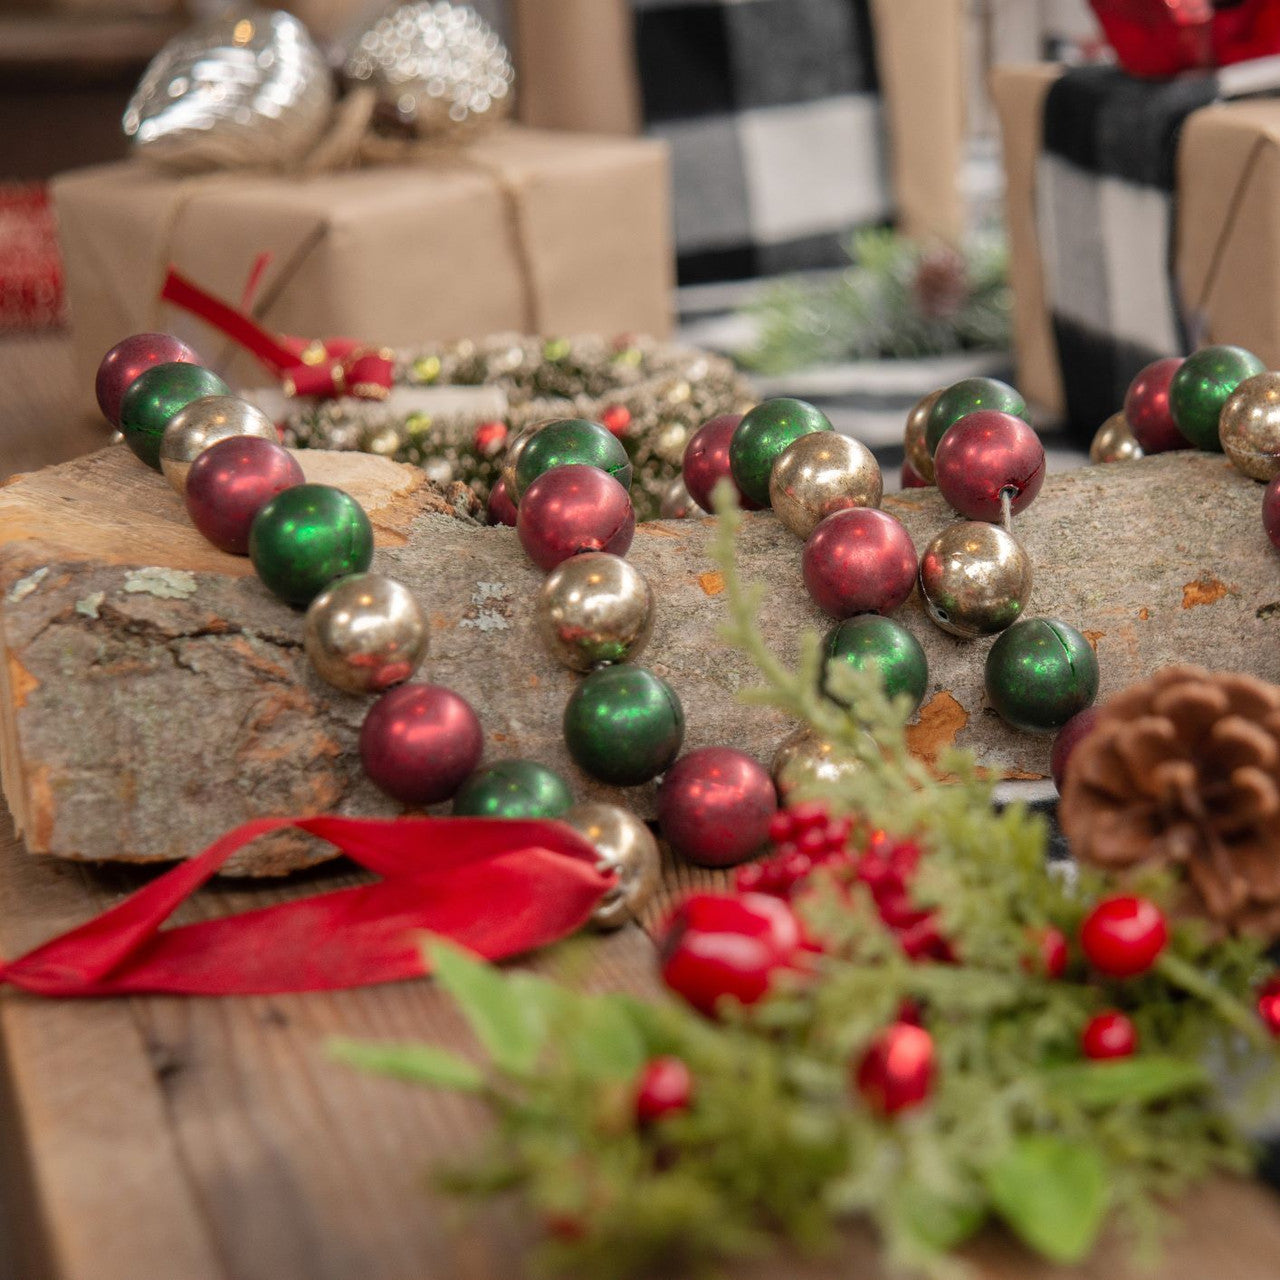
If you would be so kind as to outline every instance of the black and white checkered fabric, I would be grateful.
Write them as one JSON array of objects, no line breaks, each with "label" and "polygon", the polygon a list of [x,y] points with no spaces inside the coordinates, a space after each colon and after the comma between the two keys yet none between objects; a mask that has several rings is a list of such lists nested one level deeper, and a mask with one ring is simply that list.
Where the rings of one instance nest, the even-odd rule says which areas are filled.
[{"label": "black and white checkered fabric", "polygon": [[637,59],[646,131],[670,144],[673,167],[675,227],[681,282],[695,283],[835,265],[845,261],[840,244],[853,227],[886,221],[892,210],[868,0],[633,0]]},{"label": "black and white checkered fabric", "polygon": [[1150,360],[1189,351],[1191,336],[1178,299],[1173,261],[1177,145],[1184,120],[1218,95],[1218,82],[1210,75],[1162,82],[1140,81],[1108,66],[1070,69],[1050,87],[1044,111],[1044,145],[1037,167],[1037,221],[1046,292],[1060,362],[1069,422],[1081,439],[1087,439],[1108,416],[1119,409],[1130,380]]}]

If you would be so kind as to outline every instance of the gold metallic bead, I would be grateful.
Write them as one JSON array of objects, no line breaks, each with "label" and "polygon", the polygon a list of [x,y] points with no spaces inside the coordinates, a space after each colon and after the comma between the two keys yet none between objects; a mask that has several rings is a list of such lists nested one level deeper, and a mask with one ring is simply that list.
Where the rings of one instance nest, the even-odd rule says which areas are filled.
[{"label": "gold metallic bead", "polygon": [[601,929],[618,928],[640,913],[659,888],[661,863],[657,842],[647,826],[627,810],[615,805],[603,803],[583,803],[571,808],[558,819],[570,826],[595,848],[600,860],[597,865],[603,871],[614,870],[618,876],[617,884],[608,891],[594,912],[592,922]]},{"label": "gold metallic bead", "polygon": [[916,472],[930,486],[936,482],[933,458],[927,446],[927,427],[929,415],[943,388],[929,393],[916,402],[908,414],[905,425],[904,440],[906,458]]},{"label": "gold metallic bead", "polygon": [[556,567],[546,578],[536,600],[536,625],[553,658],[574,670],[586,671],[599,664],[622,662],[640,655],[652,633],[654,596],[644,576],[622,557],[596,551],[571,557]]},{"label": "gold metallic bead", "polygon": [[203,450],[223,439],[240,436],[255,436],[279,444],[279,434],[270,419],[255,406],[236,396],[215,395],[191,401],[167,423],[160,446],[160,461],[163,474],[175,491],[183,495],[190,466]]},{"label": "gold metallic bead", "polygon": [[1032,590],[1032,566],[1030,558],[1016,539],[999,525],[979,521],[959,521],[947,527],[930,542],[920,560],[919,582],[926,609],[932,621],[944,631],[965,639],[1000,632],[1022,617]]},{"label": "gold metallic bead", "polygon": [[1236,468],[1249,477],[1262,481],[1269,481],[1280,472],[1280,372],[1262,372],[1242,382],[1222,407],[1219,422],[1220,439],[1224,450]]},{"label": "gold metallic bead", "polygon": [[313,600],[306,614],[304,625],[304,647],[319,677],[348,693],[377,693],[408,679],[418,669],[428,650],[428,624],[413,594],[403,584],[382,574],[364,573],[340,578]]},{"label": "gold metallic bead", "polygon": [[545,419],[534,423],[524,428],[510,440],[505,453],[500,474],[502,479],[506,482],[506,490],[512,501],[518,505],[516,496],[519,491],[516,479],[516,470],[522,451],[532,437],[545,426],[556,419]]},{"label": "gold metallic bead", "polygon": [[769,490],[771,506],[786,528],[806,540],[821,521],[836,511],[853,507],[879,507],[883,485],[879,466],[871,452],[858,441],[831,431],[809,433],[795,440],[775,461],[770,475]]},{"label": "gold metallic bead", "polygon": [[826,788],[848,780],[861,770],[863,762],[839,751],[834,745],[818,736],[806,725],[792,732],[779,746],[772,761],[771,774],[784,804],[793,793],[811,791],[818,787]]},{"label": "gold metallic bead", "polygon": [[1127,461],[1143,457],[1144,451],[1135,437],[1123,412],[1117,412],[1107,419],[1095,434],[1089,450],[1090,461],[1097,464]]},{"label": "gold metallic bead", "polygon": [[659,514],[662,519],[684,519],[706,514],[690,495],[682,475],[677,475],[669,483],[664,490],[660,500]]}]

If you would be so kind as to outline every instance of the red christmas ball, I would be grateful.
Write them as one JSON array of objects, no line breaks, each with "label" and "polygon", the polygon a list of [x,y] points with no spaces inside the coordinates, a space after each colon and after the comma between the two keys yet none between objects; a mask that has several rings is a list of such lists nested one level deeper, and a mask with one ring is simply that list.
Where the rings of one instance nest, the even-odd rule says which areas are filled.
[{"label": "red christmas ball", "polygon": [[[713,511],[711,495],[717,484],[723,478],[733,479],[730,467],[729,446],[743,414],[722,414],[709,420],[698,429],[688,442],[683,456],[682,471],[686,487],[696,503],[705,511]],[[734,481],[739,504],[744,510],[759,510],[761,505],[746,497]]]},{"label": "red christmas ball", "polygon": [[1262,508],[1263,525],[1268,537],[1274,546],[1280,549],[1280,474],[1269,482],[1264,493]]},{"label": "red christmas ball", "polygon": [[189,469],[184,496],[188,515],[199,532],[222,550],[239,555],[248,554],[250,528],[257,514],[276,494],[305,482],[304,472],[296,459],[286,448],[259,437],[241,436],[221,440],[199,453]]},{"label": "red christmas ball", "polygon": [[888,614],[905,602],[915,585],[919,559],[909,533],[897,519],[875,508],[852,508],[836,512],[823,520],[809,537],[804,548],[802,561],[804,581],[813,599],[827,614],[843,619],[862,613]]},{"label": "red christmas ball", "polygon": [[908,458],[904,460],[901,471],[901,485],[903,489],[923,487],[931,487],[929,482],[919,474]]},{"label": "red christmas ball", "polygon": [[506,423],[500,420],[487,420],[477,425],[474,432],[473,440],[476,450],[485,457],[492,457],[503,447],[509,437],[509,429]]},{"label": "red christmas ball", "polygon": [[1086,1025],[1081,1035],[1081,1050],[1087,1058],[1095,1060],[1115,1059],[1131,1056],[1137,1049],[1137,1034],[1131,1020],[1120,1011],[1108,1010],[1093,1016]]},{"label": "red christmas ball", "polygon": [[859,1061],[855,1076],[858,1092],[870,1107],[884,1115],[893,1115],[922,1104],[932,1093],[935,1070],[933,1040],[929,1032],[920,1026],[905,1022],[896,1022],[877,1035]]},{"label": "red christmas ball", "polygon": [[1062,791],[1069,759],[1078,744],[1096,725],[1100,712],[1097,707],[1087,707],[1068,720],[1058,732],[1052,746],[1050,760],[1051,775],[1058,792]]},{"label": "red christmas ball", "polygon": [[1068,965],[1069,955],[1067,940],[1062,931],[1052,925],[1031,932],[1030,939],[1033,951],[1024,964],[1024,968],[1029,972],[1055,980],[1062,977]]},{"label": "red christmas ball", "polygon": [[1039,493],[1045,474],[1045,453],[1036,432],[1018,416],[994,410],[980,410],[963,416],[943,435],[935,452],[936,483],[944,498],[956,511],[972,520],[995,522],[1002,518],[1002,493],[1008,491],[1015,514],[1026,508]]},{"label": "red christmas ball", "polygon": [[383,694],[367,712],[358,741],[364,772],[380,789],[406,805],[425,806],[449,799],[480,764],[485,740],[480,723],[470,704],[447,688],[428,684],[404,684]]},{"label": "red christmas ball", "polygon": [[1170,383],[1183,362],[1182,357],[1171,357],[1151,362],[1135,376],[1126,393],[1123,411],[1132,433],[1146,454],[1150,454],[1193,447],[1191,443],[1179,430],[1173,417],[1169,395]]},{"label": "red christmas ball", "polygon": [[658,820],[663,834],[677,852],[699,865],[718,867],[732,866],[756,852],[769,838],[770,822],[777,810],[776,790],[768,770],[746,754],[728,747],[705,747],[687,754],[666,772],[657,795]]},{"label": "red christmas ball", "polygon": [[1257,1008],[1260,1017],[1272,1036],[1280,1038],[1280,976],[1274,976],[1266,981],[1257,991]]},{"label": "red christmas ball", "polygon": [[490,525],[502,525],[514,528],[517,524],[518,514],[517,509],[510,496],[505,477],[501,477],[491,489],[486,508],[487,520]]},{"label": "red christmas ball", "polygon": [[539,475],[524,492],[517,513],[517,531],[527,555],[541,568],[548,571],[572,556],[586,552],[607,552],[624,557],[631,544],[635,528],[635,514],[627,491],[616,479],[594,466],[574,464],[556,467]]},{"label": "red christmas ball", "polygon": [[632,415],[629,409],[623,405],[611,405],[605,409],[601,415],[600,422],[609,431],[616,436],[624,436],[628,431],[632,422]]},{"label": "red christmas ball", "polygon": [[649,1125],[667,1116],[687,1111],[691,1105],[694,1089],[692,1075],[684,1060],[672,1055],[664,1055],[650,1060],[642,1070],[636,1084],[636,1118],[641,1125]]},{"label": "red christmas ball", "polygon": [[1085,919],[1081,927],[1080,940],[1086,957],[1096,969],[1107,976],[1121,978],[1136,976],[1149,970],[1165,947],[1168,939],[1167,923],[1160,909],[1147,899],[1128,895],[1112,897],[1099,902]]},{"label": "red christmas ball", "polygon": [[177,363],[202,364],[199,356],[183,342],[168,334],[147,332],[130,336],[113,346],[101,360],[96,376],[95,389],[100,409],[111,425],[119,430],[121,401],[129,386],[145,371],[160,364]]},{"label": "red christmas ball", "polygon": [[801,947],[801,925],[789,906],[779,898],[757,892],[737,895],[699,894],[688,896],[669,919],[660,951],[661,975],[667,987],[707,1016],[713,1016],[721,998],[731,998],[744,1005],[754,1004],[766,994],[775,973],[794,964]]}]

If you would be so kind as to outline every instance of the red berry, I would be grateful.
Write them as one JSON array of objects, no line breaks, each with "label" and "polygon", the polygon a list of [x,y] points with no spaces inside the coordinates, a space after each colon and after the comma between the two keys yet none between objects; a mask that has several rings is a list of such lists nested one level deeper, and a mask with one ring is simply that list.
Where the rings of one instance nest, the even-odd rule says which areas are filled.
[{"label": "red berry", "polygon": [[1259,988],[1257,995],[1257,1006],[1259,1015],[1269,1031],[1273,1036],[1280,1037],[1280,975],[1272,977]]},{"label": "red berry", "polygon": [[795,834],[802,834],[811,830],[824,827],[830,819],[827,807],[819,802],[804,802],[791,807],[788,811]]},{"label": "red berry", "polygon": [[1062,976],[1068,965],[1069,955],[1066,937],[1060,930],[1052,925],[1031,932],[1031,940],[1034,951],[1033,955],[1024,959],[1023,966],[1026,971],[1057,980]]},{"label": "red berry", "polygon": [[885,1115],[892,1115],[924,1103],[932,1092],[934,1073],[934,1050],[931,1034],[922,1027],[899,1021],[879,1033],[865,1052],[857,1067],[855,1078],[857,1089],[869,1106]]},{"label": "red berry", "polygon": [[627,433],[632,421],[632,415],[629,409],[623,405],[612,405],[604,410],[600,420],[603,426],[617,437]]},{"label": "red berry", "polygon": [[735,876],[735,889],[740,893],[747,893],[758,889],[764,881],[766,876],[766,870],[759,862],[748,864],[739,868]]},{"label": "red berry", "polygon": [[802,832],[796,840],[796,846],[799,851],[811,857],[818,857],[827,851],[828,847],[826,832],[826,824],[820,827],[811,827]]},{"label": "red berry", "polygon": [[1092,1017],[1081,1034],[1081,1048],[1085,1056],[1095,1061],[1129,1057],[1137,1050],[1137,1035],[1131,1020],[1121,1012],[1109,1009]]},{"label": "red berry", "polygon": [[642,1070],[636,1084],[636,1113],[638,1122],[642,1125],[651,1124],[666,1116],[686,1111],[691,1104],[693,1093],[693,1078],[686,1064],[678,1057],[668,1055],[651,1059]]},{"label": "red berry", "polygon": [[509,428],[505,422],[498,420],[487,420],[477,425],[474,434],[474,444],[477,451],[483,456],[490,457],[496,454],[504,445],[509,435]]},{"label": "red berry", "polygon": [[1095,968],[1107,976],[1120,978],[1136,976],[1151,968],[1167,943],[1168,933],[1166,922],[1160,909],[1147,899],[1134,896],[1117,896],[1099,902],[1086,918],[1081,928],[1080,939],[1086,957]]},{"label": "red berry", "polygon": [[581,1217],[568,1213],[552,1213],[545,1216],[544,1223],[547,1233],[556,1239],[566,1243],[575,1243],[585,1238],[587,1231],[585,1223]]},{"label": "red berry", "polygon": [[783,860],[781,869],[784,879],[791,888],[811,874],[814,864],[812,856],[808,853],[798,849]]},{"label": "red berry", "polygon": [[693,894],[676,909],[669,922],[660,953],[662,977],[667,986],[703,1013],[713,1017],[718,1001],[727,996],[749,1006],[764,997],[775,972],[792,964],[801,948],[801,932],[798,920],[784,900],[760,892],[739,895]]},{"label": "red berry", "polygon": [[846,816],[832,819],[827,823],[824,833],[828,848],[833,852],[839,852],[845,849],[852,831],[853,824],[852,817]]},{"label": "red berry", "polygon": [[778,809],[770,819],[768,833],[770,841],[776,845],[789,840],[795,833],[795,825],[790,812],[784,809]]}]

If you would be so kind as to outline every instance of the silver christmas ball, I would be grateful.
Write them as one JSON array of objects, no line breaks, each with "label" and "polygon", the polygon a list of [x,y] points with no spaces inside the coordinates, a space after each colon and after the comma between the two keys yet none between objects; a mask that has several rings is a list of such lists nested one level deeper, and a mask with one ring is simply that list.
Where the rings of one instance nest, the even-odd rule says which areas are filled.
[{"label": "silver christmas ball", "polygon": [[252,167],[281,168],[294,164],[313,148],[329,121],[333,104],[332,76],[323,56],[298,19],[282,11],[249,9],[207,19],[172,39],[149,64],[129,102],[122,125],[138,154],[167,168],[185,172]]},{"label": "silver christmas ball", "polygon": [[1090,461],[1096,464],[1133,460],[1144,456],[1144,451],[1135,437],[1123,412],[1117,412],[1107,419],[1095,434],[1089,449]]},{"label": "silver christmas ball", "polygon": [[661,866],[659,849],[654,836],[642,821],[620,806],[602,803],[584,803],[572,807],[558,819],[573,828],[598,851],[600,869],[616,871],[618,878],[616,885],[605,894],[591,919],[601,929],[619,928],[640,913],[659,888]]},{"label": "silver christmas ball", "polygon": [[920,398],[908,413],[904,430],[904,446],[907,461],[926,484],[931,485],[935,483],[934,461],[927,444],[927,425],[930,414],[943,389],[937,389]]},{"label": "silver christmas ball", "polygon": [[1032,562],[1020,543],[1001,526],[979,521],[959,521],[948,526],[929,543],[920,559],[919,583],[926,609],[932,621],[947,633],[966,639],[995,634],[1021,619],[1031,593],[1033,579]]},{"label": "silver christmas ball", "polygon": [[585,672],[600,664],[624,662],[639,655],[652,635],[654,597],[646,578],[624,558],[599,551],[569,557],[546,577],[535,603],[537,627],[551,656],[572,669]]},{"label": "silver christmas ball", "polygon": [[497,122],[511,113],[514,74],[509,54],[498,36],[471,7],[438,1],[422,0],[385,9],[351,43],[343,68],[348,79],[373,86],[382,109],[420,137],[445,137],[480,123]]},{"label": "silver christmas ball", "polygon": [[664,489],[659,506],[659,516],[664,519],[684,519],[706,514],[690,495],[682,475],[676,475]]},{"label": "silver christmas ball", "polygon": [[408,679],[418,669],[428,650],[428,624],[413,594],[397,580],[378,574],[368,573],[342,577],[314,599],[307,611],[304,624],[304,647],[318,675],[334,687],[350,693],[377,693]]},{"label": "silver christmas ball", "polygon": [[861,761],[844,753],[805,725],[791,733],[778,747],[771,765],[771,775],[784,803],[797,793],[802,795],[817,788],[827,789],[852,777],[863,768]]},{"label": "silver christmas ball", "polygon": [[883,485],[879,464],[869,450],[857,440],[829,431],[810,433],[795,440],[774,462],[770,476],[769,491],[772,508],[785,527],[802,539],[807,539],[821,521],[838,510],[854,507],[879,507]]},{"label": "silver christmas ball", "polygon": [[514,504],[518,506],[518,487],[515,473],[523,450],[533,436],[554,419],[545,419],[526,426],[510,441],[504,454],[500,476],[506,483],[506,491]]},{"label": "silver christmas ball", "polygon": [[257,407],[236,396],[207,396],[190,402],[169,421],[163,434],[159,454],[162,473],[176,492],[183,495],[191,465],[199,454],[212,445],[224,439],[240,436],[252,436],[279,443],[279,434],[273,422]]}]

